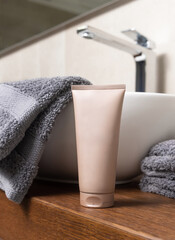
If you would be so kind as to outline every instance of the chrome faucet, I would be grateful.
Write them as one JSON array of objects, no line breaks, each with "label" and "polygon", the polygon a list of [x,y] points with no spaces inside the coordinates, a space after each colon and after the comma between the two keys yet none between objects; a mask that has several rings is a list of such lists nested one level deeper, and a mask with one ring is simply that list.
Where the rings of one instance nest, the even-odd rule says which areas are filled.
[{"label": "chrome faucet", "polygon": [[[156,91],[156,87],[157,87],[155,83],[151,83],[148,87],[148,89],[146,89],[148,75],[151,81],[156,81],[155,71],[153,70],[153,66],[155,63],[155,53],[151,50],[155,48],[155,44],[150,40],[138,32],[134,29],[132,29],[126,30],[121,32],[125,34],[125,35],[132,39],[137,43],[135,44],[125,40],[109,34],[93,27],[87,26],[82,26],[84,27],[79,27],[77,30],[77,34],[78,34],[84,38],[88,39],[92,39],[96,41],[113,47],[126,52],[132,55],[135,61],[136,65],[136,85],[135,90],[139,92],[152,91]],[[151,63],[149,65],[148,62],[148,58]],[[151,70],[149,69],[152,68]]]}]

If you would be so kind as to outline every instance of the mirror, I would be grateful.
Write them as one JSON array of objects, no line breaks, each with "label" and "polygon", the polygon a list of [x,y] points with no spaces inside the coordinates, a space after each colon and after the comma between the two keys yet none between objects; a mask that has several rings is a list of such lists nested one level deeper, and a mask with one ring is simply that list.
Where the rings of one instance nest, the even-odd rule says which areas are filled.
[{"label": "mirror", "polygon": [[7,51],[8,49],[12,49],[16,46],[18,46],[22,43],[27,41],[32,38],[38,36],[42,33],[47,31],[57,26],[74,20],[90,12],[95,9],[99,8],[110,2],[114,2],[111,0],[48,0],[0,0],[0,54]]}]

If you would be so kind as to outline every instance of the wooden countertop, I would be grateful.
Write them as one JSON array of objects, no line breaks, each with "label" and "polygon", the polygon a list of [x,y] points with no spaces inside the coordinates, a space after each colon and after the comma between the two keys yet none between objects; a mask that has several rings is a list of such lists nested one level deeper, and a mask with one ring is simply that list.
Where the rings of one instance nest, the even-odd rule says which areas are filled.
[{"label": "wooden countertop", "polygon": [[94,240],[97,239],[103,240],[114,239],[130,239],[175,239],[175,200],[154,194],[141,192],[138,187],[138,182],[134,182],[129,184],[116,186],[115,202],[115,206],[111,208],[101,209],[91,209],[80,206],[79,201],[79,193],[78,186],[73,184],[55,183],[36,180],[32,186],[28,194],[22,204],[18,205],[6,199],[5,194],[0,190],[0,239],[5,240],[48,240],[90,239]]}]

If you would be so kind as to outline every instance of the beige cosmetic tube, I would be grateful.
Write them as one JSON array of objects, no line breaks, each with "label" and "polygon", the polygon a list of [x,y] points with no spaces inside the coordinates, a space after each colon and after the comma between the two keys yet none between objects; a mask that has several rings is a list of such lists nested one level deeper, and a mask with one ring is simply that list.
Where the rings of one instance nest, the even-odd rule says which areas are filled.
[{"label": "beige cosmetic tube", "polygon": [[102,86],[94,85],[72,85],[72,89],[74,108],[75,119],[76,141],[77,147],[78,169],[80,196],[80,204],[86,207],[103,208],[113,206],[114,202],[114,198],[116,174],[116,169],[120,124],[123,101],[125,90],[125,85],[106,85]]}]

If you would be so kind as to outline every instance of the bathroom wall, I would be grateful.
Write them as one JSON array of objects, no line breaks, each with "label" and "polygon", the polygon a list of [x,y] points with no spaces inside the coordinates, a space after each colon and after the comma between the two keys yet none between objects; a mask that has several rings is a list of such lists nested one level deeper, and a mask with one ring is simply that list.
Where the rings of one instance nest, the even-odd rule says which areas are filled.
[{"label": "bathroom wall", "polygon": [[[96,84],[127,83],[127,91],[134,91],[135,87],[135,66],[133,58],[127,54],[123,52],[90,40],[83,39],[76,35],[76,30],[79,25],[90,25],[122,38],[127,39],[120,31],[134,27],[143,34],[148,37],[156,43],[156,49],[155,49],[157,65],[158,89],[159,92],[175,93],[175,35],[174,24],[175,0],[131,0],[126,4],[120,5],[116,3],[113,9],[83,22],[82,21],[72,27],[39,41],[12,54],[6,56],[0,59],[0,82],[6,81],[19,80],[44,76],[69,75],[79,75],[88,79]],[[156,81],[150,77],[149,82]],[[124,2],[125,0],[120,0]]]},{"label": "bathroom wall", "polygon": [[[22,0],[0,0],[0,51],[17,43],[24,40],[29,38],[52,27],[76,16],[77,16],[77,13],[68,11],[64,8],[55,8],[43,5],[36,1],[40,1],[46,2],[42,0],[30,0],[26,1]],[[48,3],[51,1],[46,1]]]}]

